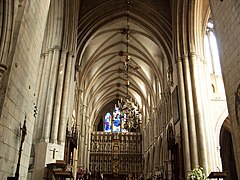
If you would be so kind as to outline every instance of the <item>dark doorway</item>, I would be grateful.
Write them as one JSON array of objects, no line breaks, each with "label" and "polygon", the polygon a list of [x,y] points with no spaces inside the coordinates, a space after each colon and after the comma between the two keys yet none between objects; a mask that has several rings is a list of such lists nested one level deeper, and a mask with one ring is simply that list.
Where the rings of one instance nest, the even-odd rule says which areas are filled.
[{"label": "dark doorway", "polygon": [[232,139],[230,130],[227,126],[223,124],[222,129],[221,127],[220,140],[220,145],[221,147],[220,152],[222,161],[222,165],[223,171],[227,171],[228,172],[228,176],[224,179],[227,180],[236,180],[238,179],[237,176],[236,166],[234,154],[233,147]]}]

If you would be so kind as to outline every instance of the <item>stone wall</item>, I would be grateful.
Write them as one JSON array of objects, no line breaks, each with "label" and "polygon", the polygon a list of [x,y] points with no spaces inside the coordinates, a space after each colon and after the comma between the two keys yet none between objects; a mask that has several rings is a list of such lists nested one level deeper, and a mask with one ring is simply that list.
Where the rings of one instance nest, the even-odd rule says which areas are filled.
[{"label": "stone wall", "polygon": [[220,58],[226,93],[229,112],[232,125],[233,145],[234,143],[235,156],[238,174],[239,179],[240,177],[240,141],[239,143],[240,135],[239,126],[236,122],[235,111],[235,93],[240,82],[240,50],[239,46],[240,42],[240,25],[239,27],[240,19],[240,2],[236,0],[229,1],[225,0],[222,1],[218,0],[211,0],[210,3],[212,11],[213,19],[215,23],[217,36],[219,48]]},{"label": "stone wall", "polygon": [[[14,8],[22,8],[18,5],[24,6],[23,15],[21,19],[15,13],[14,26],[19,26],[18,32],[13,32],[16,44],[11,44],[12,48],[12,56],[10,60],[13,62],[11,67],[9,67],[9,74],[8,83],[3,106],[0,122],[0,175],[1,179],[7,179],[8,176],[14,176],[16,168],[21,137],[20,125],[22,127],[25,115],[26,115],[27,121],[26,119],[27,133],[23,147],[20,170],[20,179],[26,179],[28,170],[29,159],[31,148],[33,129],[34,125],[33,104],[36,100],[35,88],[37,84],[38,71],[40,60],[40,56],[45,25],[47,17],[50,0],[38,1],[40,0],[27,0],[25,1],[20,1],[27,4],[17,4],[21,2],[15,1]],[[17,10],[13,11],[17,13]]]}]

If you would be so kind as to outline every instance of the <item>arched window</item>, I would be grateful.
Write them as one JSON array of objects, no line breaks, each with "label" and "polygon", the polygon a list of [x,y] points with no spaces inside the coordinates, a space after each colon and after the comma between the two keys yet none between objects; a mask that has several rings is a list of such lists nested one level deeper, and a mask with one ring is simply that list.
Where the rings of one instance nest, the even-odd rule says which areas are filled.
[{"label": "arched window", "polygon": [[219,55],[216,38],[214,30],[214,25],[211,19],[210,18],[207,24],[205,39],[205,53],[209,69],[210,73],[211,73],[218,76],[222,76],[220,62]]},{"label": "arched window", "polygon": [[218,48],[214,28],[214,24],[211,18],[209,18],[206,28],[204,40],[205,52],[205,56],[209,71],[211,79],[212,93],[219,96],[224,96],[225,92],[223,83],[222,76],[220,61]]}]

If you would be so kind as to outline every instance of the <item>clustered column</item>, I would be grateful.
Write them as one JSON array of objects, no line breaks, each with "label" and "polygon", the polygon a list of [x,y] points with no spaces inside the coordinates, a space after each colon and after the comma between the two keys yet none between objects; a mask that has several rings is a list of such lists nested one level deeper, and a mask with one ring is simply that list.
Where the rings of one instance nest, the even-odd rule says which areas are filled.
[{"label": "clustered column", "polygon": [[37,125],[40,129],[35,137],[47,143],[61,144],[65,142],[66,125],[69,114],[68,109],[68,102],[70,95],[70,87],[73,76],[71,76],[73,68],[75,65],[75,59],[74,55],[76,51],[76,45],[77,37],[76,39],[77,29],[73,27],[77,26],[78,13],[71,10],[79,8],[79,2],[76,0],[72,0],[72,4],[65,0],[54,0],[51,1],[49,13],[42,50],[42,58],[43,63],[40,78],[41,76],[38,100],[39,113]]},{"label": "clustered column", "polygon": [[201,83],[200,80],[199,76],[200,72],[198,71],[199,67],[198,64],[199,60],[200,59],[196,58],[196,54],[192,52],[193,53],[190,53],[191,68],[193,73],[192,74],[193,94],[193,98],[194,108],[195,112],[196,124],[198,143],[199,160],[201,165],[205,170],[208,168],[207,163],[206,144],[205,132],[203,115],[202,104],[201,88],[200,83]]},{"label": "clustered column", "polygon": [[185,160],[184,166],[185,172],[185,173],[189,172],[191,168],[191,164],[187,162],[191,162],[190,157],[189,137],[188,128],[188,124],[186,107],[185,96],[185,89],[184,84],[183,73],[182,62],[181,58],[178,58],[177,63],[178,80],[179,90],[179,94],[180,100],[179,100],[181,107],[181,117],[182,133],[183,151],[183,156]]},{"label": "clustered column", "polygon": [[191,148],[190,149],[191,164],[192,168],[197,166],[198,164],[198,154],[197,150],[198,148],[196,132],[195,118],[193,102],[192,93],[191,75],[190,74],[189,60],[187,55],[186,55],[181,59],[183,59],[184,71],[183,77],[185,77],[185,82],[187,82],[183,85],[185,85],[186,100],[186,104],[188,121],[189,128],[188,126],[189,137],[188,137],[190,141],[188,142],[191,144],[189,144]]},{"label": "clustered column", "polygon": [[[73,53],[69,52],[67,56],[67,62],[66,66],[65,73],[64,87],[62,95],[62,100],[60,114],[60,121],[58,137],[58,141],[61,143],[63,143],[65,141],[66,125],[66,121],[68,114],[67,109],[69,97],[70,87],[69,85],[73,77],[71,77],[71,73],[72,69],[75,65],[75,62],[76,60],[73,54]],[[60,71],[59,73],[64,73],[64,71]]]},{"label": "clustered column", "polygon": [[83,110],[82,111],[80,124],[81,122],[80,127],[80,135],[78,148],[79,154],[78,165],[82,167],[86,166],[85,165],[85,142],[87,142],[86,135],[86,123],[87,125],[86,121],[87,117],[86,116],[86,110],[87,106],[86,105],[82,105]]},{"label": "clustered column", "polygon": [[88,164],[87,165],[88,159],[87,160],[88,156],[88,150],[89,136],[89,116],[86,116],[85,131],[84,137],[85,135],[84,142],[84,154],[83,159],[84,157],[83,163],[84,161],[84,166],[83,166],[85,170],[87,168]]},{"label": "clustered column", "polygon": [[183,150],[185,170],[185,175],[187,175],[188,171],[198,166],[202,166],[207,173],[211,159],[211,152],[207,150],[210,146],[206,134],[211,135],[206,130],[206,121],[208,120],[206,108],[208,103],[205,99],[207,95],[202,93],[208,91],[203,89],[202,83],[205,77],[204,75],[203,66],[199,57],[201,47],[199,47],[200,43],[198,41],[202,35],[198,30],[200,26],[199,18],[195,18],[200,16],[200,1],[190,1],[182,0],[174,5],[176,19],[174,19],[173,40],[175,43],[175,49],[178,79],[178,85],[180,98],[181,108],[180,107],[181,113],[182,137],[183,143]]}]

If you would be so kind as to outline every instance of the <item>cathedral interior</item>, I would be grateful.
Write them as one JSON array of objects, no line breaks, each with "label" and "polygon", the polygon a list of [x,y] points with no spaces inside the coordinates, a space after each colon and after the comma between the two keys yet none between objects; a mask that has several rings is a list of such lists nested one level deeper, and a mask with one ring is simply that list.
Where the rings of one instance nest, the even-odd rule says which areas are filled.
[{"label": "cathedral interior", "polygon": [[240,31],[240,1],[234,0],[87,0],[0,0],[0,179],[42,180],[83,179],[128,180],[159,179],[174,180],[191,179],[190,174],[200,169],[204,176],[210,179],[222,178],[228,180],[236,180],[240,178]]}]

